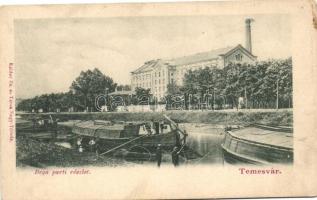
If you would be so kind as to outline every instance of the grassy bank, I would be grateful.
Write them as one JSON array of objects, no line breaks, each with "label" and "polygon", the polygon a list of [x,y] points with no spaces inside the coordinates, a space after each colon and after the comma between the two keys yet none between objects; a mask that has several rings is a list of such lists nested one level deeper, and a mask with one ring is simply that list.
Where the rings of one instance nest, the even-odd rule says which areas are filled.
[{"label": "grassy bank", "polygon": [[95,153],[85,152],[80,154],[77,150],[73,149],[69,149],[55,145],[52,143],[46,143],[31,139],[27,137],[21,136],[16,137],[16,163],[18,167],[30,166],[37,167],[42,167],[53,166],[64,167],[87,166],[87,165],[94,166],[120,166],[129,164],[122,159],[120,159],[109,157],[101,157],[96,159]]},{"label": "grassy bank", "polygon": [[[38,114],[41,115],[48,115],[50,114],[59,119],[63,121],[66,120],[109,120],[132,121],[143,121],[163,119],[163,114],[165,114],[175,121],[182,123],[199,123],[222,124],[224,125],[229,124],[235,124],[240,125],[254,123],[259,123],[269,125],[289,126],[293,124],[293,114],[292,110],[242,110],[240,111],[232,110],[230,111],[178,111],[152,112],[138,113],[124,112],[92,113],[52,113]],[[34,117],[34,114],[22,114],[23,118],[27,118],[26,119]]]}]

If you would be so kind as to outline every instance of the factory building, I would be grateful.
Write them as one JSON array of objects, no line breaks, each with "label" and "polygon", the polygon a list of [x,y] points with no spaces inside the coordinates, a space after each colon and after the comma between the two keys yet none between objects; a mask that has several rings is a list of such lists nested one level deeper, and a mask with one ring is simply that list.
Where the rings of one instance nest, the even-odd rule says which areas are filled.
[{"label": "factory building", "polygon": [[256,61],[257,57],[252,54],[251,26],[252,19],[245,19],[246,30],[246,42],[245,47],[239,44],[235,46],[227,47],[223,48],[181,57],[169,59],[159,59],[147,61],[140,67],[131,73],[131,87],[133,91],[135,88],[140,87],[147,89],[149,88],[154,96],[160,99],[166,95],[168,83],[169,84],[173,82],[180,86],[183,84],[184,75],[190,70],[203,69],[201,68],[210,67],[222,68],[231,63],[253,63]]}]

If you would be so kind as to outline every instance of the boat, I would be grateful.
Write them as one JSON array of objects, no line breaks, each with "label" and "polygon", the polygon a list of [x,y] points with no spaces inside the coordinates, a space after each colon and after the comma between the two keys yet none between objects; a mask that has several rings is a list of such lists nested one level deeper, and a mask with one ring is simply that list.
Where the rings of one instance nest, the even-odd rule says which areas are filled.
[{"label": "boat", "polygon": [[[17,115],[16,118],[16,130],[17,136],[25,136],[32,139],[39,140],[37,141],[49,142],[53,140],[56,141],[68,141],[72,140],[72,136],[71,134],[67,134],[68,131],[62,131],[60,126],[59,128],[58,125],[58,119],[54,119],[51,115],[42,115],[34,116],[30,118],[24,119],[21,116]],[[62,132],[62,134],[59,133]]]},{"label": "boat", "polygon": [[79,151],[93,151],[97,150],[100,155],[112,154],[116,153],[120,150],[125,150],[131,154],[153,154],[158,146],[163,150],[168,151],[172,151],[175,146],[179,147],[180,150],[190,149],[185,146],[186,142],[187,133],[179,128],[178,125],[166,116],[165,120],[146,122],[117,122],[98,120],[79,121],[73,124],[72,133],[76,136],[74,142]]},{"label": "boat", "polygon": [[54,118],[50,115],[34,116],[28,119],[23,119],[21,116],[17,115],[16,118],[16,129],[17,133],[21,133],[30,132],[34,133],[37,132],[51,131],[55,131],[57,127],[57,119],[52,119]]},{"label": "boat", "polygon": [[230,129],[230,128],[225,131],[225,137],[223,142],[221,146],[222,148],[224,159],[226,163],[235,164],[253,164],[258,165],[281,164],[291,164],[293,161],[293,129],[289,127],[277,127],[269,126],[258,124],[254,124],[242,128]]}]

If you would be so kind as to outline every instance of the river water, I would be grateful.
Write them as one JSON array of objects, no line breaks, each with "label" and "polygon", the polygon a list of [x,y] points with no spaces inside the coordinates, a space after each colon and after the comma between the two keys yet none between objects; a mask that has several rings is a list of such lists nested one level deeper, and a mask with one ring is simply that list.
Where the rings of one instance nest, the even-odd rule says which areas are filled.
[{"label": "river water", "polygon": [[187,141],[188,146],[203,156],[203,157],[189,161],[188,160],[188,164],[196,164],[194,163],[201,164],[218,164],[223,165],[223,156],[221,148],[221,144],[224,138],[224,127],[217,125],[205,124],[189,123],[186,124],[181,124],[180,126],[185,129],[189,135]]}]

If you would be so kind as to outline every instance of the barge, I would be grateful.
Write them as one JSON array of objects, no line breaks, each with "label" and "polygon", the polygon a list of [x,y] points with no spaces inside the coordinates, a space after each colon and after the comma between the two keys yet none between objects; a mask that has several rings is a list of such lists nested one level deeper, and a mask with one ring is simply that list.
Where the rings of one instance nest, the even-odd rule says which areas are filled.
[{"label": "barge", "polygon": [[109,121],[94,120],[96,121],[90,120],[91,121],[86,121],[75,124],[71,132],[76,135],[77,144],[82,145],[85,149],[89,148],[89,144],[95,144],[97,143],[100,150],[108,150],[117,147],[126,143],[125,147],[140,146],[149,149],[154,149],[160,144],[162,148],[168,149],[173,147],[182,145],[182,141],[180,133],[178,129],[174,127],[169,124],[164,123],[156,124],[160,128],[152,128],[151,125],[145,122],[118,122],[114,123]]},{"label": "barge", "polygon": [[233,129],[226,130],[224,141],[221,145],[225,162],[232,164],[253,164],[257,165],[276,164],[291,164],[293,161],[293,132],[292,128],[282,127],[274,127],[263,125],[258,124],[254,124],[243,128]]},{"label": "barge", "polygon": [[77,122],[72,125],[72,133],[75,139],[73,143],[74,147],[78,149],[79,152],[86,151],[94,151],[99,155],[121,155],[123,151],[124,156],[140,157],[145,156],[146,158],[151,157],[153,158],[158,147],[165,152],[171,152],[176,147],[179,149],[180,155],[187,159],[194,159],[202,156],[186,145],[186,139],[188,135],[186,131],[179,128],[177,123],[176,123],[166,116],[164,120],[145,122],[116,122],[97,120],[81,121]]}]

